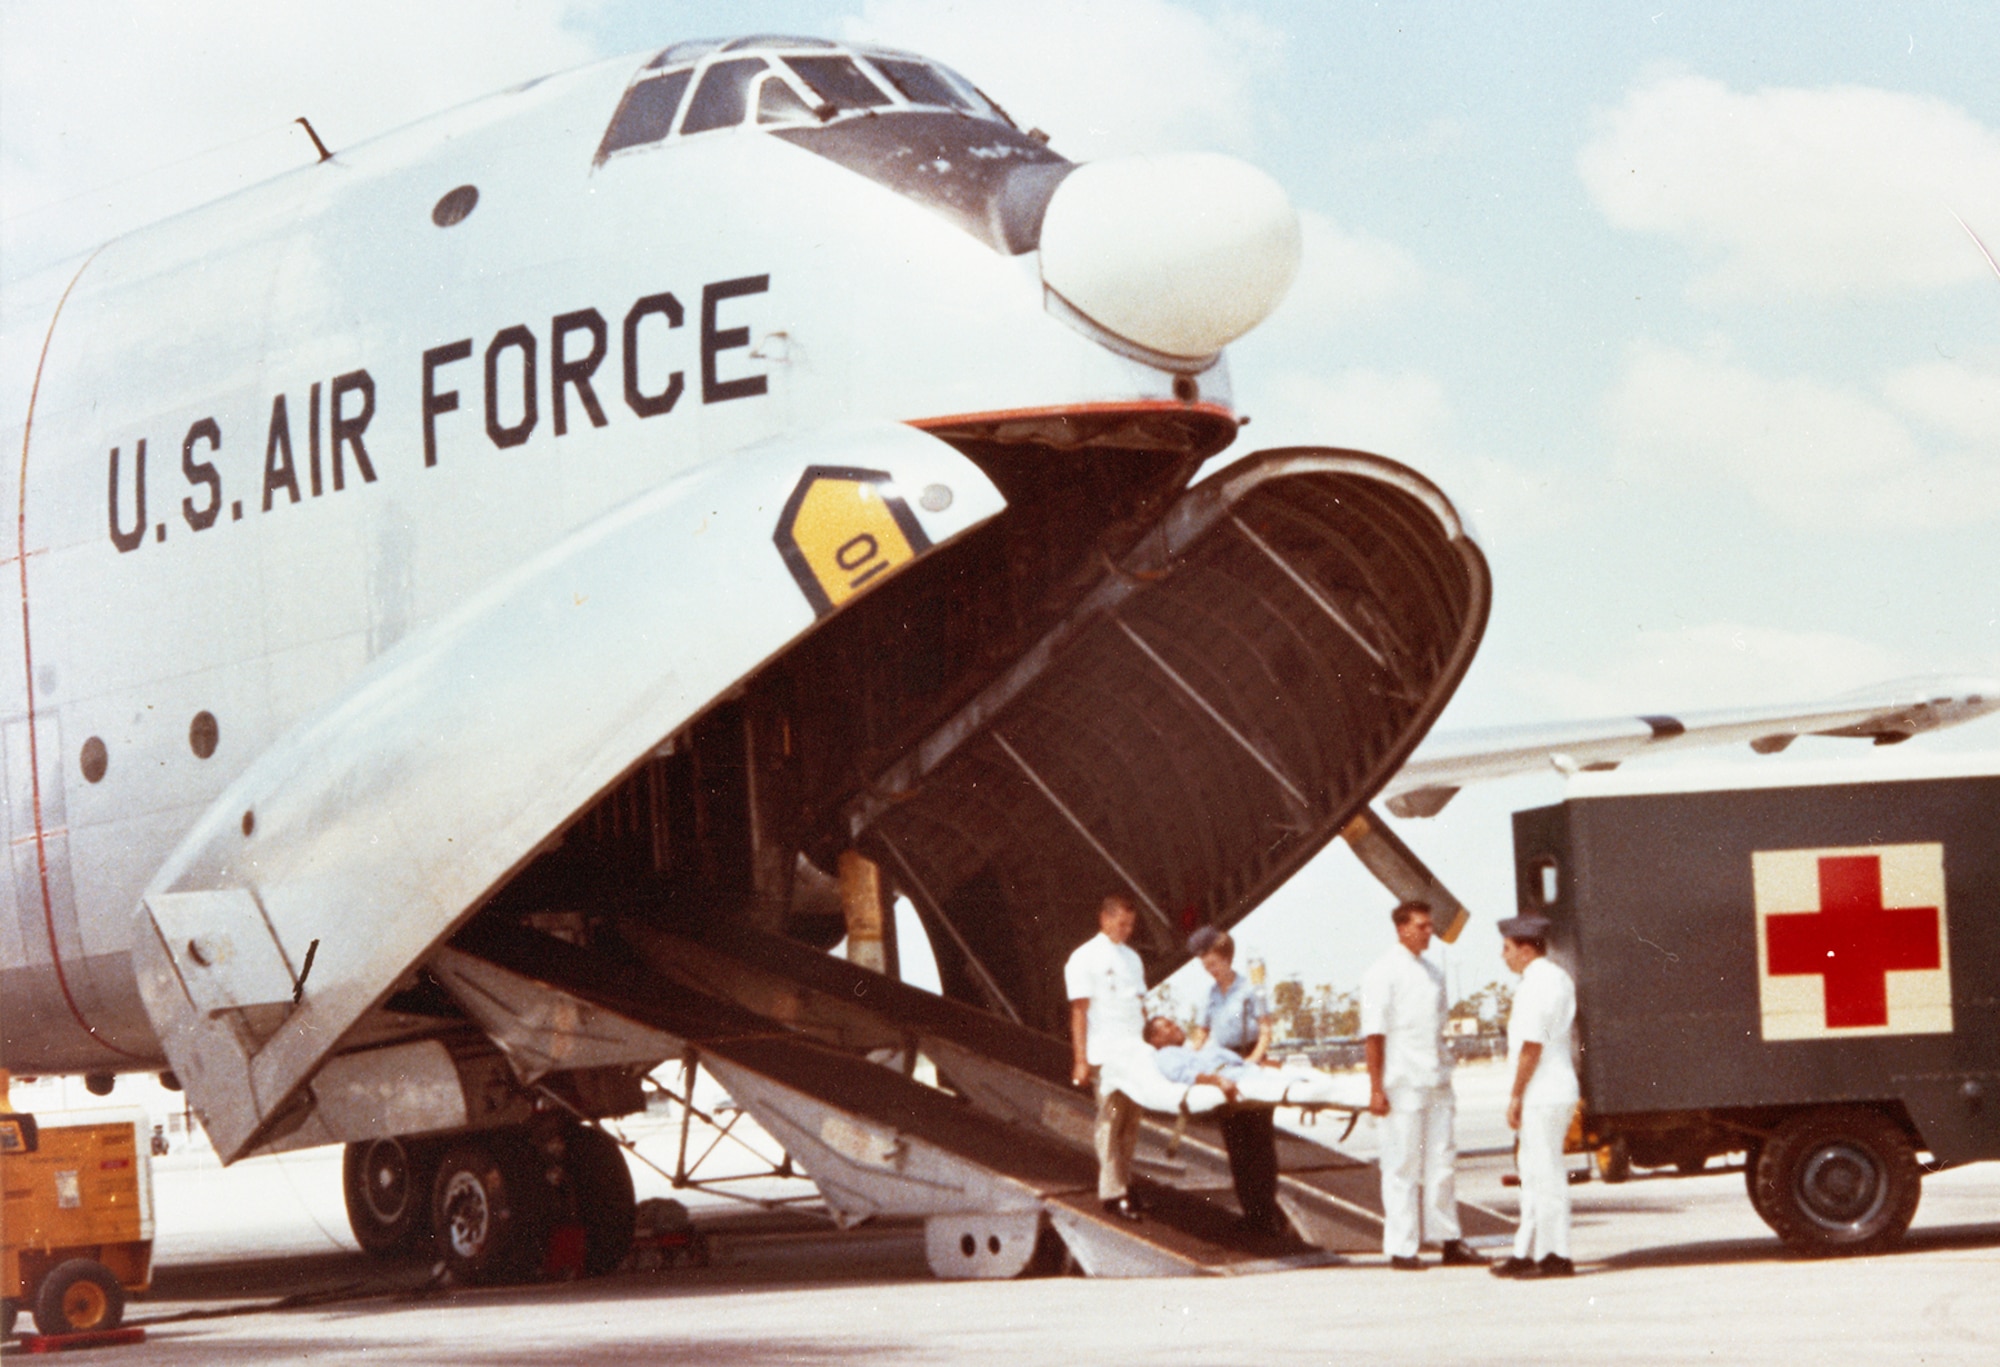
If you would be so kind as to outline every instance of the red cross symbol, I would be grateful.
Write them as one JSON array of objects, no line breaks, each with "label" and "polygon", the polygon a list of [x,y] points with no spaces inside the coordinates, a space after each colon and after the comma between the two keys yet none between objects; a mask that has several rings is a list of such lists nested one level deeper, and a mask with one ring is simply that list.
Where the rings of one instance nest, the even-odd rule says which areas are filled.
[{"label": "red cross symbol", "polygon": [[1775,914],[1767,918],[1768,970],[1771,976],[1817,974],[1824,977],[1825,1022],[1828,1028],[1888,1025],[1887,972],[1941,968],[1938,907],[1886,908],[1882,905],[1880,856],[1870,855],[1819,858],[1820,908],[1819,912]]}]

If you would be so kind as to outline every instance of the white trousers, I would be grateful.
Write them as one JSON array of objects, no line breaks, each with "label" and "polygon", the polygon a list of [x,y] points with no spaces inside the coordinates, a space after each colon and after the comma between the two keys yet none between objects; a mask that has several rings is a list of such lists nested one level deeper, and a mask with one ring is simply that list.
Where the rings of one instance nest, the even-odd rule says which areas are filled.
[{"label": "white trousers", "polygon": [[1555,1105],[1525,1106],[1518,1135],[1517,1168],[1520,1179],[1520,1219],[1514,1243],[1514,1256],[1538,1261],[1551,1254],[1568,1259],[1570,1252],[1571,1201],[1563,1150],[1576,1106],[1572,1101]]},{"label": "white trousers", "polygon": [[1430,1088],[1388,1088],[1389,1114],[1378,1121],[1381,1144],[1379,1161],[1384,1212],[1384,1252],[1391,1256],[1415,1256],[1422,1242],[1440,1243],[1462,1237],[1456,1211],[1454,1175],[1455,1145],[1454,1136],[1455,1102],[1450,1085]]}]

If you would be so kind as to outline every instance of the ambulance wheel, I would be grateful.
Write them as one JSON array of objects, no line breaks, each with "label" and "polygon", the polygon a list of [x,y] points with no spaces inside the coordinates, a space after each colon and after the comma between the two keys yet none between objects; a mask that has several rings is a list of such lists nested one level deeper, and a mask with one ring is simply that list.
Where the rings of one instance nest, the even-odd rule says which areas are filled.
[{"label": "ambulance wheel", "polygon": [[115,1276],[102,1264],[90,1259],[73,1259],[58,1265],[44,1277],[36,1293],[35,1320],[40,1334],[52,1336],[110,1330],[121,1324],[125,1304],[124,1291]]},{"label": "ambulance wheel", "polygon": [[433,1184],[432,1223],[438,1251],[453,1280],[463,1283],[497,1283],[529,1277],[540,1269],[549,1225],[549,1190],[542,1154],[521,1135],[503,1130],[449,1146],[440,1158]]},{"label": "ambulance wheel", "polygon": [[1594,1154],[1594,1165],[1601,1180],[1608,1184],[1618,1184],[1628,1181],[1631,1175],[1632,1163],[1629,1142],[1623,1135],[1615,1137],[1607,1144],[1596,1150]]},{"label": "ambulance wheel", "polygon": [[431,1196],[438,1153],[435,1145],[393,1137],[346,1144],[343,1160],[343,1186],[349,1225],[363,1251],[384,1256],[411,1251],[423,1245],[430,1233]]},{"label": "ambulance wheel", "polygon": [[1762,1146],[1753,1144],[1746,1152],[1744,1166],[1745,1183],[1749,1200],[1758,1216],[1775,1229],[1772,1219],[1767,1213],[1760,1191],[1757,1176]]},{"label": "ambulance wheel", "polygon": [[564,1165],[575,1194],[577,1216],[585,1230],[584,1270],[587,1275],[602,1275],[615,1270],[624,1262],[632,1247],[636,1222],[636,1202],[631,1174],[619,1145],[599,1128],[578,1126],[566,1133]]},{"label": "ambulance wheel", "polygon": [[1753,1205],[1787,1246],[1810,1255],[1876,1252],[1898,1243],[1912,1220],[1920,1198],[1921,1174],[1911,1141],[1899,1126],[1877,1111],[1856,1106],[1813,1110],[1789,1119],[1763,1144],[1753,1170]]}]

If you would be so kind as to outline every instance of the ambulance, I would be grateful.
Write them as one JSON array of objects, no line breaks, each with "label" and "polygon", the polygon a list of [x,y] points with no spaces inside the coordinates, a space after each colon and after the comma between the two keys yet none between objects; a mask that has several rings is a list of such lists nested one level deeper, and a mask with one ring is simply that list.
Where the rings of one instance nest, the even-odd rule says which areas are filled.
[{"label": "ambulance", "polygon": [[1577,981],[1583,1137],[1615,1179],[1632,1165],[1698,1171],[1716,1156],[1743,1152],[1750,1202],[1788,1247],[1811,1255],[1878,1251],[1899,1241],[1915,1214],[1925,1173],[2000,1156],[2000,757],[1989,755],[1823,769],[1788,765],[1783,778],[1705,771],[1697,782],[1634,782],[1624,775],[1579,776],[1562,803],[1514,815],[1518,903],[1553,920],[1549,952]]}]

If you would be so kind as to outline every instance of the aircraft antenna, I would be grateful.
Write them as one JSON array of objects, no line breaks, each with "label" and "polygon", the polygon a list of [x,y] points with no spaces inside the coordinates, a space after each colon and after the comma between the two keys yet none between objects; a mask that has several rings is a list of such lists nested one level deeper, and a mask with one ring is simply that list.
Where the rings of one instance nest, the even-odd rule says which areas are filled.
[{"label": "aircraft antenna", "polygon": [[319,160],[323,162],[331,159],[333,155],[327,148],[306,117],[300,116],[293,121],[303,127],[319,154]]}]

